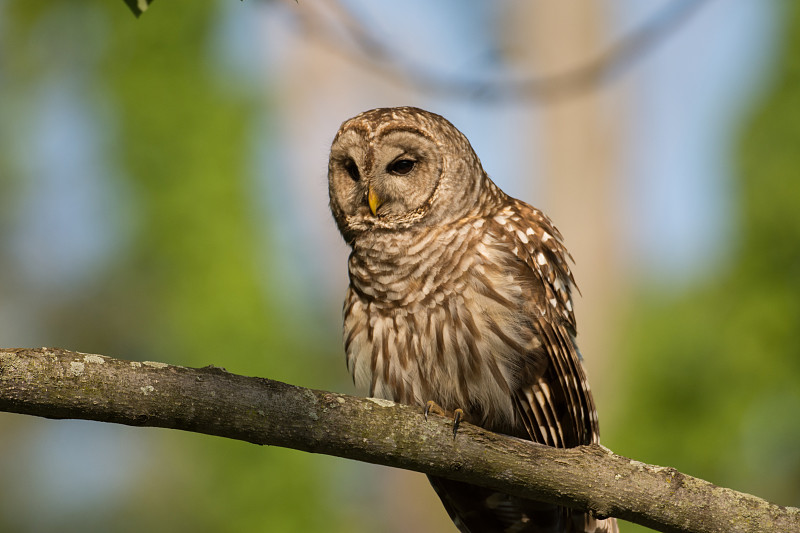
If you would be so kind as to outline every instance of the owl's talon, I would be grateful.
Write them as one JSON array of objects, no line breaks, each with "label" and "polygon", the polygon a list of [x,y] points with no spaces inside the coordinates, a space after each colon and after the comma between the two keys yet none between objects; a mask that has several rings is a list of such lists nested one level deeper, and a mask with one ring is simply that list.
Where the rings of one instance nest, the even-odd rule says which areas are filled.
[{"label": "owl's talon", "polygon": [[[424,410],[424,415],[427,422],[429,413],[434,413],[441,416],[448,417],[451,415],[435,402],[431,400],[426,403]],[[452,412],[453,420],[453,438],[455,439],[461,422],[464,420],[465,416],[464,412],[461,408],[457,408]]]},{"label": "owl's talon", "polygon": [[440,416],[447,416],[446,411],[439,406],[437,403],[431,400],[426,403],[424,411],[424,415],[426,422],[428,419],[428,415],[432,412]]},{"label": "owl's talon", "polygon": [[457,431],[462,420],[464,416],[463,409],[457,408],[454,412],[453,435],[454,440],[457,434]]}]

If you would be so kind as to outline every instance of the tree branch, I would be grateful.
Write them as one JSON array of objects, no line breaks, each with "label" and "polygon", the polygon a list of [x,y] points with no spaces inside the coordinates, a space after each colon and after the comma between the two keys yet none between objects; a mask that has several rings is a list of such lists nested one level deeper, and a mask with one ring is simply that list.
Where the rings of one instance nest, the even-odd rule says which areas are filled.
[{"label": "tree branch", "polygon": [[464,423],[453,440],[451,420],[434,416],[425,421],[420,409],[382,400],[359,398],[336,393],[302,388],[267,379],[240,376],[212,366],[196,369],[151,362],[133,362],[51,348],[35,349],[0,349],[0,410],[49,418],[78,418],[131,425],[171,428],[343,457],[422,472],[499,489],[515,495],[593,511],[602,516],[614,516],[666,532],[779,532],[800,531],[800,509],[777,506],[754,496],[716,486],[668,468],[649,465],[621,457],[598,445],[560,450],[489,432]]}]

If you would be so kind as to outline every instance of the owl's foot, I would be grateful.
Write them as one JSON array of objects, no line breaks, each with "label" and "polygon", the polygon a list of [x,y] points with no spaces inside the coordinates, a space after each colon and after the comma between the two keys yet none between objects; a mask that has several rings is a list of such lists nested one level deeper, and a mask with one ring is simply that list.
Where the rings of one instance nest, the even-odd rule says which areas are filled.
[{"label": "owl's foot", "polygon": [[426,403],[424,411],[424,416],[426,421],[427,421],[429,413],[434,412],[432,413],[436,414],[440,416],[446,417],[447,415],[446,411],[442,408],[435,402],[431,400]]},{"label": "owl's foot", "polygon": [[[424,414],[426,421],[428,418],[428,414],[432,412],[440,416],[449,417],[449,413],[433,401],[431,400],[426,403]],[[455,439],[459,425],[464,418],[464,411],[458,407],[453,413],[453,438]]]}]

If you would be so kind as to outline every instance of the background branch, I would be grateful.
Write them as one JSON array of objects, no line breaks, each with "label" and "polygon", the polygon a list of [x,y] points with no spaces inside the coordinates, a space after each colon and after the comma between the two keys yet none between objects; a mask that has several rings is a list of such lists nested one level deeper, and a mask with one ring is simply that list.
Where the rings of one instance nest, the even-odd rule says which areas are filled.
[{"label": "background branch", "polygon": [[[573,96],[596,88],[629,67],[652,50],[689,19],[707,0],[675,0],[669,2],[646,21],[582,65],[552,76],[530,76],[523,79],[487,79],[452,77],[431,70],[418,63],[406,60],[387,43],[375,36],[369,29],[373,25],[363,20],[352,8],[337,0],[333,0],[325,7],[333,13],[333,20],[323,15],[319,7],[311,3],[300,5],[295,1],[286,2],[292,6],[291,13],[305,37],[319,41],[322,45],[395,80],[433,94],[495,101],[532,99],[546,101]],[[137,18],[145,12],[153,0],[124,0]]]},{"label": "background branch", "polygon": [[553,75],[528,76],[518,80],[512,77],[488,78],[451,76],[428,68],[421,64],[404,58],[386,42],[369,31],[375,24],[360,17],[357,12],[338,0],[333,0],[324,6],[334,15],[326,17],[319,5],[305,4],[301,7],[294,6],[290,11],[304,37],[318,41],[326,48],[383,75],[427,93],[493,102],[504,101],[528,101],[548,102],[575,96],[596,89],[617,76],[638,62],[687,22],[709,0],[676,0],[668,2],[641,24],[580,65]]},{"label": "background branch", "polygon": [[255,443],[280,446],[413,470],[503,490],[511,494],[598,512],[602,516],[614,516],[667,532],[800,532],[800,509],[777,506],[754,496],[719,487],[669,468],[653,466],[627,459],[596,445],[563,450],[550,448],[463,424],[453,440],[450,420],[433,416],[426,422],[419,409],[390,402],[302,388],[266,379],[240,376],[212,366],[196,369],[151,362],[133,362],[57,349],[0,349],[0,410],[51,418],[77,418],[139,426],[165,427],[214,435]]}]

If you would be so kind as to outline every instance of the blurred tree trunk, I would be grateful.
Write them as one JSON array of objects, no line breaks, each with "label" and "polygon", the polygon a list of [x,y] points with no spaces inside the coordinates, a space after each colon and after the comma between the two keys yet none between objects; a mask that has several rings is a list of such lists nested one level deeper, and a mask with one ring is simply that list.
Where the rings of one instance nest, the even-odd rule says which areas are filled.
[{"label": "blurred tree trunk", "polygon": [[[568,247],[576,261],[574,272],[583,297],[576,301],[580,347],[586,358],[585,363],[602,415],[604,400],[614,388],[613,373],[603,370],[611,368],[617,343],[614,334],[620,313],[619,303],[626,292],[623,282],[621,261],[622,239],[615,219],[620,161],[619,152],[622,130],[615,114],[618,110],[613,101],[614,94],[600,86],[562,99],[558,98],[542,103],[535,127],[541,130],[540,166],[544,177],[542,199],[537,202],[552,218],[564,235]],[[605,27],[607,2],[524,2],[515,5],[516,12],[510,21],[511,33],[519,50],[533,50],[525,56],[525,70],[544,76],[561,74],[590,62],[609,44]]]}]

